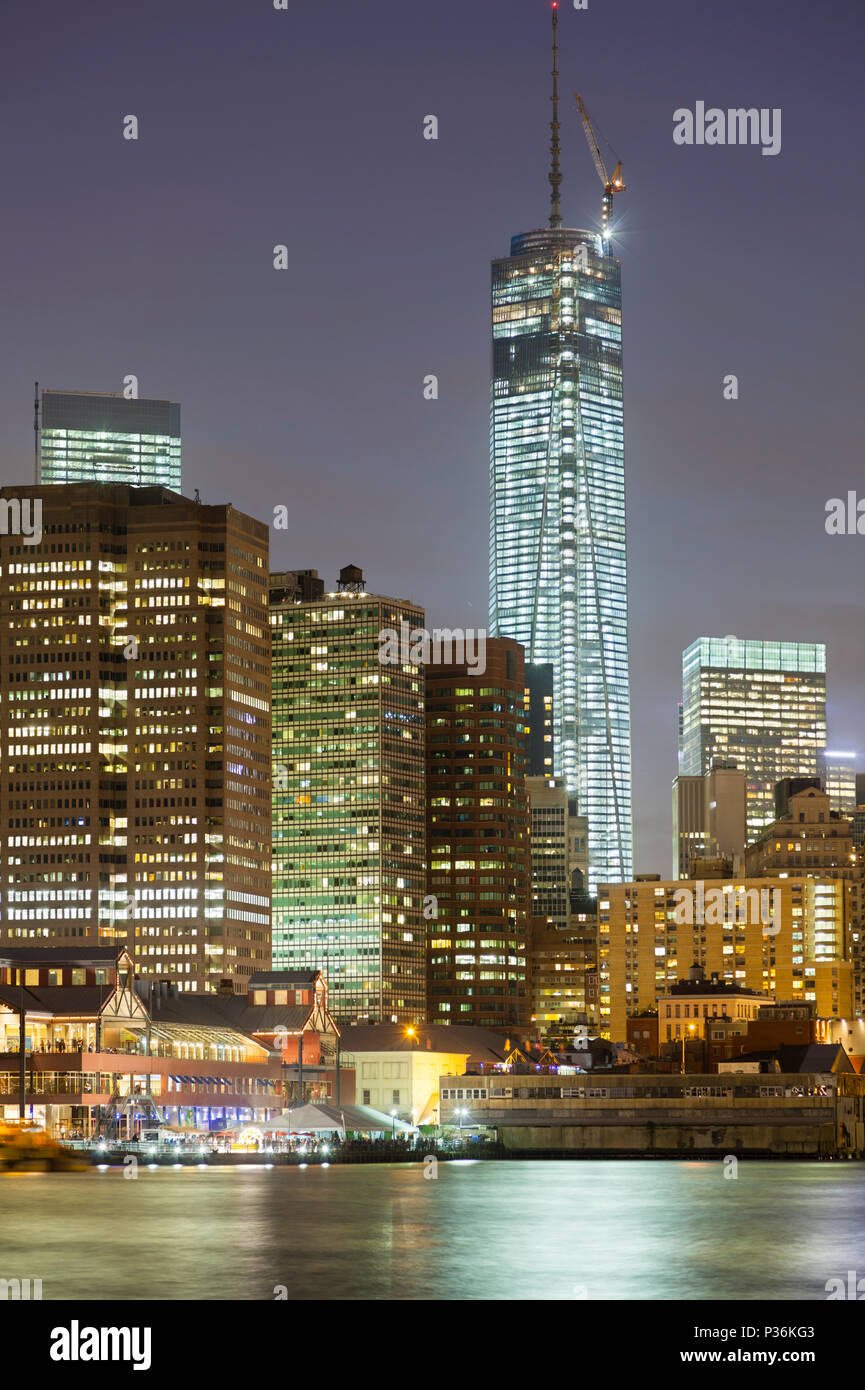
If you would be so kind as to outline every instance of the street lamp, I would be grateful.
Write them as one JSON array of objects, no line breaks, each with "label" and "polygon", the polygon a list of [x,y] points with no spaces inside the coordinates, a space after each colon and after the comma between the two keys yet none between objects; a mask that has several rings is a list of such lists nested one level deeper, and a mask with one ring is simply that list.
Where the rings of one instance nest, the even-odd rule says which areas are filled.
[{"label": "street lamp", "polygon": [[[686,1075],[686,1034],[683,1033],[682,1038],[682,1053],[681,1074]],[[688,1029],[689,1034],[693,1035],[696,1030],[696,1024],[689,1024]]]},{"label": "street lamp", "polygon": [[463,1117],[467,1115],[468,1111],[465,1109],[459,1109],[457,1113],[459,1117],[459,1126],[460,1132],[462,1132],[463,1126]]},{"label": "street lamp", "polygon": [[395,1108],[391,1110],[392,1124],[392,1142],[396,1141],[395,1140],[395,1120],[398,1112]]}]

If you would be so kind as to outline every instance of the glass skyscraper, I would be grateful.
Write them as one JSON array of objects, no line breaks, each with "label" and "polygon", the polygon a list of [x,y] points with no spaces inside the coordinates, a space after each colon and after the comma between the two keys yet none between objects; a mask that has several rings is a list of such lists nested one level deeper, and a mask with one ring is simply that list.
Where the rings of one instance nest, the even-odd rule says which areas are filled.
[{"label": "glass skyscraper", "polygon": [[123,483],[136,487],[158,485],[179,493],[181,488],[180,404],[171,401],[152,399],[128,399],[121,394],[45,391],[41,392],[40,482],[44,484],[73,483]]},{"label": "glass skyscraper", "polygon": [[826,647],[822,644],[738,639],[732,635],[724,638],[699,638],[683,652],[683,696],[681,730],[680,769],[683,776],[698,776],[710,771],[714,759],[739,767],[745,774],[747,789],[747,832],[750,840],[775,820],[774,784],[786,777],[818,776],[818,754],[826,745]]},{"label": "glass skyscraper", "polygon": [[413,604],[368,593],[359,570],[350,566],[342,570],[338,590],[327,593],[315,570],[272,574],[270,600],[273,673],[273,965],[275,969],[323,969],[328,980],[331,1011],[338,1021],[418,1023],[425,1018],[427,920],[423,913],[427,883],[426,850],[424,681],[422,668],[411,664],[382,664],[379,657],[381,631],[423,628],[424,612]]},{"label": "glass skyscraper", "polygon": [[579,813],[588,819],[589,884],[632,877],[631,775],[620,265],[605,238],[595,232],[562,228],[559,209],[557,100],[554,96],[552,206],[550,227],[514,236],[510,256],[492,262],[492,360],[490,514],[490,624],[493,635],[513,637],[525,646],[527,663],[553,663],[554,771],[577,796]]}]

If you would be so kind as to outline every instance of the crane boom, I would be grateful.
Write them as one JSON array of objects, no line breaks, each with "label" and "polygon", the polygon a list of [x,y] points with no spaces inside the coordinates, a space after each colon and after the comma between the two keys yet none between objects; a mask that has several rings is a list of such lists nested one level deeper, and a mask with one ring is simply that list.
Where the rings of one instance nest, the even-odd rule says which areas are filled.
[{"label": "crane boom", "polygon": [[613,194],[624,191],[626,187],[623,180],[621,161],[617,163],[612,175],[608,173],[591,120],[580,95],[575,93],[588,145],[597,171],[604,189],[602,201],[602,234],[606,243],[609,235],[609,223],[612,217],[613,203]]},{"label": "crane boom", "polygon": [[600,150],[590,118],[580,95],[575,93],[579,108],[586,137],[593,160],[601,181],[602,185],[606,186],[610,181],[608,173]]}]

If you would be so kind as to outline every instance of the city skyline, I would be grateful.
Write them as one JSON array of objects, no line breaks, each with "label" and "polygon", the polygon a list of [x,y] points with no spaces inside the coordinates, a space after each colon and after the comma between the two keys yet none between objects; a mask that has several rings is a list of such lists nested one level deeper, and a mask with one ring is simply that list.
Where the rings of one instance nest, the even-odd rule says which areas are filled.
[{"label": "city skyline", "polygon": [[[0,360],[0,455],[7,484],[32,478],[32,380],[110,391],[135,372],[142,393],[184,403],[184,491],[267,520],[277,505],[292,503],[291,530],[272,531],[273,567],[305,563],[333,572],[355,546],[359,527],[377,556],[380,589],[409,596],[436,622],[476,627],[486,620],[488,260],[506,228],[530,224],[547,197],[548,7],[505,1],[439,8],[440,39],[429,43],[421,16],[384,0],[388,45],[369,35],[355,9],[336,0],[327,59],[333,90],[327,122],[304,130],[311,157],[285,159],[284,119],[299,120],[326,44],[314,14],[239,17],[223,2],[208,11],[214,52],[191,68],[185,56],[200,38],[195,22],[158,3],[151,15],[174,39],[150,80],[150,26],[134,13],[119,36],[89,18],[93,53],[110,55],[84,93],[64,63],[68,36],[62,24],[36,36],[36,15],[14,14],[9,34],[12,55],[38,42],[43,71],[54,76],[39,107],[13,70],[9,94],[21,116],[19,142],[8,152],[10,280],[6,358]],[[840,296],[841,268],[832,260],[803,283],[793,227],[822,227],[832,185],[855,154],[841,80],[855,50],[855,21],[841,16],[836,70],[813,72],[806,5],[728,6],[712,45],[692,7],[674,3],[660,31],[643,7],[625,0],[620,15],[632,38],[621,51],[600,11],[561,8],[563,215],[567,225],[596,226],[600,194],[571,94],[577,88],[622,155],[629,188],[617,218],[628,307],[628,493],[636,872],[667,864],[679,653],[703,630],[828,644],[830,741],[857,749],[865,655],[847,634],[856,629],[857,540],[824,534],[824,499],[845,494],[859,467],[854,317]],[[784,107],[784,149],[770,161],[757,150],[678,148],[672,143],[673,111],[704,91],[708,100]],[[833,359],[805,364],[792,325],[820,313],[828,280],[837,309]],[[331,329],[316,312],[316,284],[326,272],[335,294],[353,303],[344,348],[320,374]],[[228,60],[238,35],[258,62],[224,115]],[[60,180],[75,216],[56,257],[48,198]],[[851,240],[863,197],[855,184],[833,214],[833,237]],[[355,199],[354,252],[367,268],[359,279],[348,264],[341,206],[347,193]],[[151,217],[128,219],[119,203],[174,206],[171,236]],[[286,242],[304,277],[273,271],[272,247]],[[122,115],[139,109],[139,142],[122,140]],[[118,203],[108,220],[93,196],[95,179]],[[438,142],[421,137],[426,112],[440,115]],[[739,401],[722,400],[725,373],[739,375]],[[761,328],[742,336],[743,312],[758,305]],[[423,400],[422,379],[439,374],[439,400]],[[379,229],[399,216],[404,235],[389,243]],[[228,207],[222,190],[229,164],[239,193]],[[370,169],[394,167],[398,179],[368,181]],[[421,311],[405,321],[406,294],[418,294]],[[314,228],[295,212],[304,204],[316,209]],[[234,156],[242,147],[259,151],[252,163]],[[386,439],[412,438],[409,454]],[[297,196],[284,196],[286,166]],[[359,52],[370,80],[357,77]]]},{"label": "city skyline", "polygon": [[248,1340],[302,1303],[580,1305],[600,1348],[630,1320],[655,1371],[717,1363],[839,1367],[850,1336],[826,1301],[865,1299],[865,644],[862,640],[865,397],[861,389],[861,3],[679,0],[442,0],[437,4],[205,0],[12,4],[3,18],[0,454],[0,1301],[28,1302],[25,1345],[52,1362],[120,1363],[157,1374],[178,1358],[175,1304],[238,1307],[241,1338],[195,1338],[197,1365],[225,1372],[274,1359]]}]

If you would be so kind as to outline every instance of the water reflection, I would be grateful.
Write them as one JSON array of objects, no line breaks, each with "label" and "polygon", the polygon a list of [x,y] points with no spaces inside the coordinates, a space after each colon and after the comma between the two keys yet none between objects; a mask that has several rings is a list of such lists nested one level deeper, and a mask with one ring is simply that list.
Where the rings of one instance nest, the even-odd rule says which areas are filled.
[{"label": "water reflection", "polygon": [[739,1163],[736,1179],[725,1179],[723,1163],[599,1162],[482,1162],[438,1163],[436,1177],[422,1164],[289,1168],[147,1169],[142,1165],[134,1182],[117,1169],[79,1174],[41,1174],[0,1177],[1,1277],[42,1278],[44,1298],[273,1299],[277,1285],[287,1285],[290,1298],[467,1299],[825,1299],[825,1280],[865,1266],[865,1165]]}]

